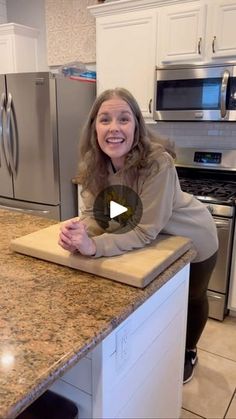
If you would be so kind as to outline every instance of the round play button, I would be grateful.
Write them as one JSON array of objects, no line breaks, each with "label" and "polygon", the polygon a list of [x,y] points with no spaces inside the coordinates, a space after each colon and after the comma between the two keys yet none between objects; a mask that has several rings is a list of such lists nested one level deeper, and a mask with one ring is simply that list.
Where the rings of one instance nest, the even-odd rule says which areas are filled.
[{"label": "round play button", "polygon": [[100,226],[107,232],[115,233],[119,234],[127,232],[133,229],[141,220],[143,207],[142,206],[142,202],[137,193],[127,186],[119,185],[112,185],[101,191],[97,196],[95,200],[93,210],[95,219]]}]

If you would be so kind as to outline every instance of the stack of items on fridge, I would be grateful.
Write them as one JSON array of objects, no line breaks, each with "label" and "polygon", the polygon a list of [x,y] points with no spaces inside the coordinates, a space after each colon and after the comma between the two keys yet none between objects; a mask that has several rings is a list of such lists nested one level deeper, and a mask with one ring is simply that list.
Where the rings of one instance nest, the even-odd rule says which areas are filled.
[{"label": "stack of items on fridge", "polygon": [[64,65],[59,68],[59,73],[71,79],[83,81],[96,82],[96,72],[88,69],[84,63],[77,61],[76,61]]}]

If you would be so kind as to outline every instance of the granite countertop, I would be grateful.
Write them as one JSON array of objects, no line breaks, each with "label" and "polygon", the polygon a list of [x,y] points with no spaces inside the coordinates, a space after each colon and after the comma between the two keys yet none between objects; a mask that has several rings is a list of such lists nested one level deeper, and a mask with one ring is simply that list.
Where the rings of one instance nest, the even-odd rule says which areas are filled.
[{"label": "granite countertop", "polygon": [[191,249],[175,262],[144,289],[137,288],[115,282],[93,275],[15,253],[9,248],[10,240],[46,227],[57,222],[7,210],[0,210],[1,239],[0,244],[0,418],[5,419],[15,417],[46,390],[52,383],[84,356],[147,299],[177,272],[194,258],[195,250]]}]

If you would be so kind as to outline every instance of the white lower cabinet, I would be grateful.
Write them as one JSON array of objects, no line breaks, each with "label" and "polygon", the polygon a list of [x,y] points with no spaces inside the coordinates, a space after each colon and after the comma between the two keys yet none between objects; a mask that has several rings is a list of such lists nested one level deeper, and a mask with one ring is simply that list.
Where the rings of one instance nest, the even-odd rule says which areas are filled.
[{"label": "white lower cabinet", "polygon": [[179,418],[181,412],[183,372],[187,308],[189,266],[186,266],[136,310],[85,357],[52,386],[52,390],[72,400],[79,406],[79,418]]}]

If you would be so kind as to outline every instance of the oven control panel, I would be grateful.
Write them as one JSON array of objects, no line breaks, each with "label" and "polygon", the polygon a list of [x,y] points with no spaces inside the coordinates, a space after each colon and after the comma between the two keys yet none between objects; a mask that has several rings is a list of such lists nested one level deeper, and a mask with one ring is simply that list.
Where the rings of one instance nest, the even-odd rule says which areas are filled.
[{"label": "oven control panel", "polygon": [[220,166],[222,159],[222,153],[218,152],[200,151],[196,151],[194,154],[194,162],[199,163],[215,164],[219,164]]},{"label": "oven control panel", "polygon": [[212,170],[217,170],[231,172],[236,173],[236,149],[210,149],[187,147],[176,147],[176,154],[175,165],[178,167],[200,168]]}]

